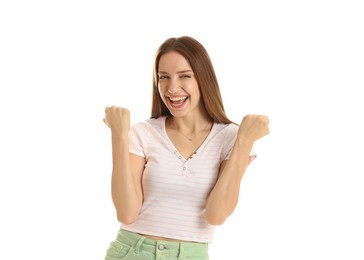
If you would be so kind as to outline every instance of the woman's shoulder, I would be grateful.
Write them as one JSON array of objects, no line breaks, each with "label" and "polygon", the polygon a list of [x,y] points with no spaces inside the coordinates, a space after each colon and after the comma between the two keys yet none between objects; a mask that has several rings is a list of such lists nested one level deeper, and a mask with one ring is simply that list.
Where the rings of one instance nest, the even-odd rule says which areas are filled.
[{"label": "woman's shoulder", "polygon": [[164,117],[161,117],[157,118],[152,118],[146,119],[142,121],[137,122],[133,124],[132,123],[131,129],[134,131],[149,131],[152,129],[158,129],[156,130],[163,129],[163,127]]},{"label": "woman's shoulder", "polygon": [[238,130],[239,126],[237,124],[231,123],[215,123],[215,126],[216,132],[225,133],[236,134]]}]

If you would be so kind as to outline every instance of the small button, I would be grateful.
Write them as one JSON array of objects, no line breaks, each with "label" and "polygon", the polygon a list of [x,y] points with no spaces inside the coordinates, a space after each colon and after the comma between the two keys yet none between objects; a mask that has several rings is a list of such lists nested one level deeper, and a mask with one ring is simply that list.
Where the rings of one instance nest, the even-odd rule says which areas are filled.
[{"label": "small button", "polygon": [[158,247],[159,250],[164,250],[165,248],[166,247],[162,244],[161,243]]},{"label": "small button", "polygon": [[181,157],[183,156],[178,156],[179,159],[183,158]]},{"label": "small button", "polygon": [[186,171],[186,167],[183,167],[183,171]]}]

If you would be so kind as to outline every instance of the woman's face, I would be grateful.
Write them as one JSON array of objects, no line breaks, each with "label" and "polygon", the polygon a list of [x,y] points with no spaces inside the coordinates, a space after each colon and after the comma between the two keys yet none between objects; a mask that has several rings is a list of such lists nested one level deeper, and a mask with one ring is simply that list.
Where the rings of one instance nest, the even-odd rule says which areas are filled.
[{"label": "woman's face", "polygon": [[158,80],[158,87],[161,98],[173,116],[178,117],[182,117],[192,113],[199,113],[201,108],[199,87],[191,67],[187,60],[182,55],[174,51],[172,51],[162,55],[159,61]]}]

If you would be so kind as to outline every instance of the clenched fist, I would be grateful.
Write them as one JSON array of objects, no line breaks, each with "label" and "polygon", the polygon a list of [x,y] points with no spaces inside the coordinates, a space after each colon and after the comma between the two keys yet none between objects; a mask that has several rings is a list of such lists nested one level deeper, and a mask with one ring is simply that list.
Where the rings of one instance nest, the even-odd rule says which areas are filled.
[{"label": "clenched fist", "polygon": [[103,120],[106,125],[110,128],[113,133],[122,134],[128,135],[130,128],[130,112],[125,108],[112,106],[110,107],[106,107],[105,110],[105,117]]},{"label": "clenched fist", "polygon": [[252,142],[254,142],[259,139],[269,134],[269,130],[268,126],[269,122],[269,118],[267,116],[259,115],[246,115],[243,119],[239,127],[238,134],[238,138],[243,139],[247,139]]}]

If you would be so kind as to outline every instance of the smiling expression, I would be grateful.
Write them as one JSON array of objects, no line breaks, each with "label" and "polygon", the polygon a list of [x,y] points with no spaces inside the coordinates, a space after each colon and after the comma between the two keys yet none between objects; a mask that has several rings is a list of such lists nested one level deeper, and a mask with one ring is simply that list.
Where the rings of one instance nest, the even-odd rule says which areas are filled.
[{"label": "smiling expression", "polygon": [[182,55],[175,51],[171,51],[161,56],[158,68],[158,87],[161,98],[173,116],[184,116],[193,111],[197,111],[201,108],[199,87],[189,62]]}]

